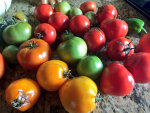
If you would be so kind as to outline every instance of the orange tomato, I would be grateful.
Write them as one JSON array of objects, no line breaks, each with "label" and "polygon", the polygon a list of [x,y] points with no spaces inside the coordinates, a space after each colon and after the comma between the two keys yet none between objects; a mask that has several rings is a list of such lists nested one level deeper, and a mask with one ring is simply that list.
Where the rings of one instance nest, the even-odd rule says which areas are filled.
[{"label": "orange tomato", "polygon": [[66,111],[68,111],[70,113],[91,113],[96,107],[96,101],[95,103],[96,99],[97,91],[98,90],[96,85],[90,78],[83,76],[79,76],[81,77],[77,77],[69,80],[60,88],[59,92],[59,96],[62,104]]},{"label": "orange tomato", "polygon": [[51,50],[49,45],[48,44],[48,43],[41,39],[37,39],[33,38],[33,39],[27,41],[20,45],[19,50],[17,56],[18,61],[22,67],[26,69],[33,70],[37,69],[40,65],[48,60],[49,60],[51,54]]},{"label": "orange tomato", "polygon": [[4,60],[4,59],[1,53],[0,54],[0,79],[1,79],[4,73],[5,68],[4,63],[5,65]]},{"label": "orange tomato", "polygon": [[22,79],[17,80],[11,83],[8,87],[5,92],[5,98],[8,104],[9,105],[16,109],[20,111],[25,111],[32,107],[37,101],[40,95],[40,88],[38,84],[34,81],[31,79],[26,78],[22,78]]},{"label": "orange tomato", "polygon": [[48,91],[56,91],[66,82],[68,74],[70,74],[69,71],[67,64],[65,62],[58,60],[50,60],[52,61],[48,61],[42,64],[39,68],[37,72],[37,73],[36,77],[38,82],[42,88]]}]

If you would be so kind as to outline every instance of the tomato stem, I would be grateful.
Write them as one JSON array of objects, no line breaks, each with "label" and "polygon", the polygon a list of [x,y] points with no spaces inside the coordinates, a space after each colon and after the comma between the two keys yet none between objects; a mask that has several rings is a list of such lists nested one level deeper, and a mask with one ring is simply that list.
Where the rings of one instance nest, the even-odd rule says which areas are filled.
[{"label": "tomato stem", "polygon": [[144,28],[141,29],[147,34],[148,33],[146,29]]},{"label": "tomato stem", "polygon": [[29,41],[29,44],[26,46],[24,47],[31,49],[36,48],[34,47],[38,47],[37,41],[36,44],[33,40],[33,42]]}]

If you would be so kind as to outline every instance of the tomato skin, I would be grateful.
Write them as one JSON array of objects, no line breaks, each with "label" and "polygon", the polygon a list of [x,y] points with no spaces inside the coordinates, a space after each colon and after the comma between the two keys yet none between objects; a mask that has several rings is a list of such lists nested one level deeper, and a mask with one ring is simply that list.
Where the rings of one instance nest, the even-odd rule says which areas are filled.
[{"label": "tomato skin", "polygon": [[97,12],[96,11],[96,5],[94,1],[89,1],[85,2],[80,5],[80,9],[81,9],[83,13],[85,13],[89,11]]},{"label": "tomato skin", "polygon": [[106,41],[105,35],[103,31],[101,29],[97,28],[93,28],[91,29],[87,32],[84,34],[84,39],[88,47],[88,50],[91,51],[95,52],[101,49],[104,45]]},{"label": "tomato skin", "polygon": [[106,4],[98,8],[97,15],[97,19],[99,22],[100,23],[107,18],[108,18],[112,19],[117,18],[117,14],[118,14],[116,7],[110,4]]},{"label": "tomato skin", "polygon": [[70,21],[69,27],[71,31],[71,32],[77,36],[83,36],[87,29],[88,30],[90,27],[90,22],[88,18],[86,16],[82,15],[76,15],[78,16],[74,16]]},{"label": "tomato skin", "polygon": [[4,59],[1,53],[0,54],[0,79],[1,79],[4,73],[5,68],[5,64]]},{"label": "tomato skin", "polygon": [[104,70],[101,76],[100,83],[100,87],[103,91],[104,93],[115,96],[123,96],[127,95],[133,90],[134,86],[134,79],[131,73],[120,63],[111,63],[113,64],[109,64]]},{"label": "tomato skin", "polygon": [[107,55],[113,60],[123,60],[128,56],[134,54],[134,47],[133,43],[129,40],[125,38],[118,38],[116,39],[115,39],[109,42],[107,48]]},{"label": "tomato skin", "polygon": [[68,111],[70,113],[89,113],[93,111],[96,107],[95,101],[96,101],[95,97],[96,97],[98,91],[96,90],[98,90],[96,85],[90,78],[83,76],[79,76],[81,77],[77,77],[69,80],[60,88],[59,92],[59,96],[62,104],[66,111]]},{"label": "tomato skin", "polygon": [[48,61],[42,64],[39,68],[37,72],[37,73],[36,77],[38,82],[42,88],[48,91],[56,91],[67,81],[67,77],[64,76],[67,76],[63,73],[67,73],[69,70],[67,64],[65,62],[58,60],[51,60],[49,61]]},{"label": "tomato skin", "polygon": [[119,38],[125,37],[128,31],[128,26],[126,22],[122,20],[118,19],[110,19],[108,18],[104,20],[100,25],[100,27],[105,34],[106,36],[107,41],[110,41],[114,39]]},{"label": "tomato skin", "polygon": [[[27,41],[20,45],[19,50],[17,54],[17,58],[20,65],[24,68],[30,70],[36,70],[40,65],[48,60],[49,60],[49,59],[51,55],[51,50],[49,45],[48,44],[48,43],[41,39],[37,39],[33,38],[33,39]],[[26,46],[30,46],[31,42],[33,45],[33,47],[28,47]]]},{"label": "tomato skin", "polygon": [[150,83],[150,53],[139,52],[141,53],[136,53],[127,57],[125,60],[124,64],[127,69],[132,73],[136,83]]},{"label": "tomato skin", "polygon": [[66,17],[66,15],[59,12],[56,12],[50,16],[48,22],[50,25],[51,25],[55,28],[57,32],[63,32],[68,28],[69,24],[69,19],[67,15]]},{"label": "tomato skin", "polygon": [[150,53],[150,45],[149,47],[150,41],[150,32],[146,34],[140,38],[138,48],[139,52],[146,52]]},{"label": "tomato skin", "polygon": [[44,40],[50,45],[56,40],[56,31],[54,27],[49,24],[45,23],[41,23],[43,24],[38,24],[40,25],[36,26],[34,33],[35,37],[38,38],[42,38]]},{"label": "tomato skin", "polygon": [[50,5],[46,4],[41,4],[37,6],[34,10],[34,14],[35,18],[41,22],[46,23],[48,23],[48,20],[51,14],[52,16],[53,12],[53,9]]},{"label": "tomato skin", "polygon": [[[34,80],[26,78],[21,78],[23,79],[19,79],[12,82],[7,88],[5,92],[5,99],[8,104],[9,105],[18,110],[23,112],[24,111],[25,111],[31,108],[37,101],[40,96],[40,88],[39,86]],[[18,108],[13,105],[12,102],[16,100],[17,100],[18,97],[20,97],[22,96],[19,96],[19,92],[20,90],[24,91],[21,93],[25,96],[27,96],[27,100],[24,101],[26,102],[19,107]],[[28,99],[29,103],[26,103]],[[20,100],[16,101],[19,102],[19,101]]]}]

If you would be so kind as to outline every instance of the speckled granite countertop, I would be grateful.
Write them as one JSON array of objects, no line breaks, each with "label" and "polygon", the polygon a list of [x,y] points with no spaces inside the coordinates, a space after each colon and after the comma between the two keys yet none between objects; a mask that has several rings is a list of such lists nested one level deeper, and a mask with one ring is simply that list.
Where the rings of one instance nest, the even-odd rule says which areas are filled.
[{"label": "speckled granite countertop", "polygon": [[[99,104],[99,108],[95,109],[94,113],[150,113],[150,84],[146,84],[142,85],[140,84],[136,84],[134,90],[132,91],[130,95],[123,97],[115,97],[104,94],[101,91],[101,96],[105,99],[100,103]],[[7,65],[6,68],[6,72],[4,76],[0,82],[0,113],[18,113],[20,112],[9,107],[6,103],[4,99],[4,92],[9,83],[10,83],[15,80],[20,78],[27,77],[35,79],[35,74],[36,72],[27,71],[22,69],[19,65],[15,66]],[[41,97],[40,98],[36,105],[31,109],[24,113],[66,113],[66,112],[61,105],[61,104],[58,97],[57,92],[50,92],[42,91]],[[145,27],[149,32],[150,30],[150,20],[149,20],[145,18],[138,12],[126,3],[125,1],[121,0],[92,0],[96,2],[98,8],[98,6],[100,6],[105,3],[114,4],[112,5],[116,6],[121,17],[123,19],[130,17],[135,17],[143,19],[145,22]],[[34,6],[30,5],[29,4],[28,0],[13,0],[13,2],[11,8],[7,13],[7,15],[11,15],[13,13],[22,11],[23,12],[29,17],[29,23],[33,25],[33,29],[38,23],[33,16],[33,12]],[[104,49],[97,55],[100,57],[103,62],[105,66],[110,63],[112,63],[110,62],[105,54],[105,49]],[[134,45],[137,47],[137,46],[139,39],[143,34],[142,33],[138,35],[131,35],[126,37],[132,41],[133,41]],[[89,0],[67,0],[71,5],[73,7],[79,7],[79,5],[83,2]]]}]

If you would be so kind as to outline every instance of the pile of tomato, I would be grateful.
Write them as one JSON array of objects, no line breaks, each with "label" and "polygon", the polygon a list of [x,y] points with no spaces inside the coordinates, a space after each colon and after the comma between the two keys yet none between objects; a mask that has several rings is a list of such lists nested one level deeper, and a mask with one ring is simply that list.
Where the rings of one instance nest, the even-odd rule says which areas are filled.
[{"label": "pile of tomato", "polygon": [[[71,113],[91,113],[96,107],[97,102],[100,98],[97,97],[99,87],[105,94],[116,96],[126,96],[133,90],[135,83],[150,83],[150,33],[147,33],[140,39],[138,47],[138,52],[134,53],[135,48],[132,42],[126,38],[127,33],[138,33],[145,29],[143,28],[144,24],[139,27],[142,21],[132,18],[125,21],[117,18],[117,9],[112,4],[105,4],[97,9],[95,2],[89,1],[82,3],[79,8],[71,8],[70,4],[66,1],[57,3],[54,7],[47,4],[39,4],[34,10],[34,16],[41,23],[34,29],[32,35],[32,28],[28,21],[27,17],[22,13],[17,13],[8,21],[2,18],[0,20],[1,24],[0,36],[0,43],[4,48],[0,57],[0,79],[3,75],[5,70],[5,62],[13,64],[19,63],[22,68],[29,70],[37,70],[36,77],[37,81],[27,78],[23,78],[12,82],[7,88],[5,92],[5,98],[8,104],[19,111],[25,111],[31,108],[38,100],[40,96],[40,87],[47,91],[58,91],[61,102],[65,110]],[[100,51],[104,47],[106,47],[106,52],[108,57],[115,62],[108,65],[105,68],[100,58],[94,54],[90,55],[87,53],[95,53]],[[51,58],[54,53],[53,47],[59,58],[51,60]],[[94,81],[100,80],[98,87]],[[70,66],[76,73],[71,73]],[[56,42],[59,42],[58,47]]]}]

